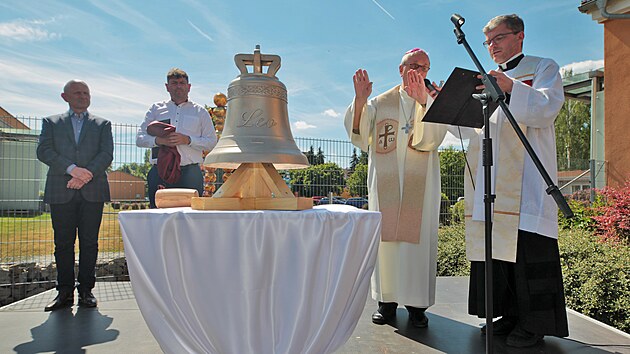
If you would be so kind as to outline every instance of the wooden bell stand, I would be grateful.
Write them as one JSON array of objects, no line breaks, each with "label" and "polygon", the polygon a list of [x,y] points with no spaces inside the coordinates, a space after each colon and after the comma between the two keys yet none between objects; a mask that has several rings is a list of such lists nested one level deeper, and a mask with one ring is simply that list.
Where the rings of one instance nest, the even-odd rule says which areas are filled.
[{"label": "wooden bell stand", "polygon": [[311,209],[313,205],[312,198],[295,197],[272,163],[242,163],[212,197],[193,197],[191,203],[192,209],[199,210],[300,210]]}]

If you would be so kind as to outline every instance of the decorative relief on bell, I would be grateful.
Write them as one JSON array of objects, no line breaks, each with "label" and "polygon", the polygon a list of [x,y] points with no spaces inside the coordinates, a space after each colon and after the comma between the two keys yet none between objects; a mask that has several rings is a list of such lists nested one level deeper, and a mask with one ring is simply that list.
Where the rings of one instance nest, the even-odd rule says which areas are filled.
[{"label": "decorative relief on bell", "polygon": [[288,102],[287,97],[287,90],[279,87],[270,86],[266,85],[248,85],[246,86],[237,86],[228,88],[228,96],[232,99],[242,96],[249,96],[254,95],[265,96],[273,98],[277,98],[283,100],[284,102]]}]

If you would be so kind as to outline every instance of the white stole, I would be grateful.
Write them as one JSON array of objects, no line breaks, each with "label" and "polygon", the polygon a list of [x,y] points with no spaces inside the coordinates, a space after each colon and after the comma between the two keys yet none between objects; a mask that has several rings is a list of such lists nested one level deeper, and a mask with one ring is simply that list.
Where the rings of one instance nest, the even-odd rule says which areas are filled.
[{"label": "white stole", "polygon": [[[430,152],[419,151],[411,147],[412,135],[401,134],[403,128],[399,128],[400,104],[399,85],[376,97],[376,104],[377,109],[375,123],[376,135],[372,138],[376,139],[374,158],[372,163],[376,163],[376,169],[379,209],[382,214],[382,222],[381,241],[399,241],[420,244],[420,228],[422,221],[422,210]],[[396,147],[401,141],[408,146],[404,163],[404,181],[401,195],[398,159],[396,155]],[[425,109],[419,105],[415,105],[419,107],[414,113],[422,118]]]}]

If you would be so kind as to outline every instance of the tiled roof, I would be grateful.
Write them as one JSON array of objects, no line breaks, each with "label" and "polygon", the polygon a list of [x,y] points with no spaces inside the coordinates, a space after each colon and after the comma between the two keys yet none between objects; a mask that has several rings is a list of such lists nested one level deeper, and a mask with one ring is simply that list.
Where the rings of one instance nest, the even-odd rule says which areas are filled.
[{"label": "tiled roof", "polygon": [[30,128],[21,122],[8,112],[0,106],[0,128],[26,129],[30,130]]}]

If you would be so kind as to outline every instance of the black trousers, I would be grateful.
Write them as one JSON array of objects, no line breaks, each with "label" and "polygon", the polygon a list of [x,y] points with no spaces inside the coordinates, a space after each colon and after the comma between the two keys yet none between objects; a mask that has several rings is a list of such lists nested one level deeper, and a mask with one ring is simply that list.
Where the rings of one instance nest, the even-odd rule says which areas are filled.
[{"label": "black trousers", "polygon": [[182,166],[180,179],[175,183],[171,184],[167,183],[159,177],[157,166],[153,165],[149,171],[147,177],[150,208],[156,208],[155,201],[155,196],[159,185],[163,185],[166,188],[183,188],[196,189],[201,197],[203,194],[203,176],[199,164],[189,164],[191,165]]},{"label": "black trousers", "polygon": [[[558,244],[556,239],[521,230],[519,230],[517,245],[517,254],[516,263],[493,260],[493,317],[506,316],[517,317],[520,325],[526,330],[533,333],[563,337],[568,336],[568,328]],[[472,262],[469,289],[469,313],[485,319],[485,262]]]},{"label": "black trousers", "polygon": [[98,252],[98,236],[102,218],[104,202],[90,202],[85,200],[78,191],[70,202],[62,204],[50,204],[51,216],[54,233],[55,255],[57,270],[57,291],[73,291],[75,284],[75,275],[74,271],[75,257],[75,241],[78,233],[79,245],[79,267],[77,280],[79,292],[90,291],[95,285],[95,268]]}]

